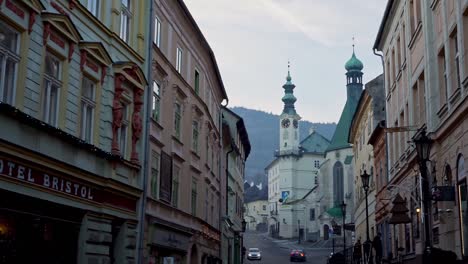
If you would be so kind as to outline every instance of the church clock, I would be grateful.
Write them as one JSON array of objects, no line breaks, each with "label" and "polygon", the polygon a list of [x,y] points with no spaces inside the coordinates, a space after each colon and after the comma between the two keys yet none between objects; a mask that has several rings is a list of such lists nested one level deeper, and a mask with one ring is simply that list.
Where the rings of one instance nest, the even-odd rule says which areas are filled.
[{"label": "church clock", "polygon": [[297,120],[293,120],[293,124],[294,128],[298,128],[298,121]]},{"label": "church clock", "polygon": [[283,128],[288,128],[290,124],[290,120],[288,119],[283,119],[281,123]]}]

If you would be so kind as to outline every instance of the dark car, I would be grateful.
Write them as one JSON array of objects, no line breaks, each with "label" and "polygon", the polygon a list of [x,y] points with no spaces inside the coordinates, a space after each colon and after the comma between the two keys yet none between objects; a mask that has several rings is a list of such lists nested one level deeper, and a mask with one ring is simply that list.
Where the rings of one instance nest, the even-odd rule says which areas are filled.
[{"label": "dark car", "polygon": [[293,249],[290,254],[290,261],[292,262],[296,261],[300,261],[305,262],[306,260],[306,255],[304,251],[302,250],[297,249]]}]

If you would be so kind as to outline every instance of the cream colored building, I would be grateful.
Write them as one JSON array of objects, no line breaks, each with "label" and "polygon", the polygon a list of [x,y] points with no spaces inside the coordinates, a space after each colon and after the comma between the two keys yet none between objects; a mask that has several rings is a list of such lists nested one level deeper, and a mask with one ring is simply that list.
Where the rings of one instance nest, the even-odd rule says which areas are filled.
[{"label": "cream colored building", "polygon": [[[349,136],[349,142],[353,143],[354,163],[354,189],[355,210],[354,215],[356,240],[360,239],[361,243],[365,242],[368,238],[371,242],[376,234],[375,225],[375,217],[376,187],[375,189],[376,177],[380,174],[374,167],[374,158],[373,147],[367,143],[375,127],[379,125],[380,120],[385,119],[385,103],[383,81],[382,74],[380,76],[366,84],[360,99],[352,121]],[[366,194],[363,188],[361,175],[365,173],[370,174],[369,186],[367,198],[369,230],[369,238],[367,235]]]},{"label": "cream colored building", "polygon": [[247,203],[244,204],[245,211],[244,214],[244,219],[247,224],[246,225],[246,230],[250,230],[253,231],[257,230],[257,226],[260,224],[265,224],[265,228],[268,223],[269,212],[268,201],[269,200],[256,200],[258,201],[254,201]]},{"label": "cream colored building", "polygon": [[[425,128],[434,142],[431,153],[428,177],[432,185],[452,186],[456,193],[454,202],[432,202],[430,240],[434,246],[453,251],[461,258],[468,257],[468,230],[465,195],[467,191],[467,174],[464,162],[468,152],[465,142],[468,136],[466,108],[467,110],[468,61],[466,57],[468,49],[468,1],[464,0],[431,1],[411,0],[406,1],[388,1],[383,20],[374,47],[378,51],[382,52],[385,72],[385,89],[387,101],[387,127],[407,127],[407,131],[388,133],[388,146],[389,176],[386,182],[387,198],[391,199],[397,193],[406,198],[411,224],[397,226],[395,236],[389,230],[384,241],[386,253],[395,252],[395,247],[401,246],[408,257],[421,255],[424,244],[424,229],[421,221],[423,212],[417,212],[421,205],[419,169],[416,160],[416,153],[414,147],[408,143],[415,134],[416,129]],[[385,218],[377,224],[382,228],[390,230]],[[386,209],[391,209],[391,203]]]}]

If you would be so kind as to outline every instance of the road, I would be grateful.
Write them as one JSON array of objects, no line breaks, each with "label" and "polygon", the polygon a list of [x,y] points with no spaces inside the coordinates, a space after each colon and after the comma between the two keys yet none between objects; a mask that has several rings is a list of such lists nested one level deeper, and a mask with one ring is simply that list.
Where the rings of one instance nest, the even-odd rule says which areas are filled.
[{"label": "road", "polygon": [[[286,264],[290,263],[289,256],[290,250],[296,247],[299,249],[304,249],[293,244],[281,243],[277,243],[268,238],[265,237],[265,234],[250,232],[246,232],[244,235],[244,245],[246,249],[250,248],[255,247],[260,249],[262,254],[262,261],[254,260],[250,261],[250,260],[245,259],[244,264]],[[307,263],[316,264],[326,264],[326,257],[330,254],[330,250],[326,249],[306,249],[305,250],[307,258]]]}]

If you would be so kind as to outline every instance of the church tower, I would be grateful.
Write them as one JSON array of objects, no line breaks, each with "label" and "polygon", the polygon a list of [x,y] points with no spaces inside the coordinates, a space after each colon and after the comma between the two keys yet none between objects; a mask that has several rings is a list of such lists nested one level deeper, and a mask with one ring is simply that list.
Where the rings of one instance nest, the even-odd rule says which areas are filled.
[{"label": "church tower", "polygon": [[294,104],[297,100],[293,93],[295,86],[292,82],[292,79],[290,75],[289,64],[288,65],[288,74],[286,78],[286,82],[283,86],[285,93],[282,99],[284,103],[284,108],[282,113],[280,116],[280,155],[287,154],[299,153],[299,121],[301,118],[296,112]]},{"label": "church tower", "polygon": [[347,81],[347,100],[352,100],[358,102],[360,98],[363,88],[362,78],[363,74],[362,70],[363,68],[363,64],[356,56],[354,50],[354,43],[353,46],[353,52],[351,58],[347,61],[345,65]]}]

